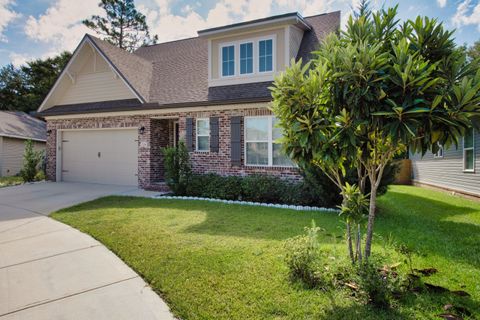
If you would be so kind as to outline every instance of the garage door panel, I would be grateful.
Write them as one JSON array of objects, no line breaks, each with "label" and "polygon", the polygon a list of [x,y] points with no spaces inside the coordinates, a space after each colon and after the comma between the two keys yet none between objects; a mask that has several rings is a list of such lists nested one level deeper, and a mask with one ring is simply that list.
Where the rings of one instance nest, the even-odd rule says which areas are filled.
[{"label": "garage door panel", "polygon": [[138,156],[137,129],[122,129],[120,130],[89,130],[69,131],[63,132],[62,143],[62,180],[67,181],[88,182],[95,183],[125,185],[137,185]]}]

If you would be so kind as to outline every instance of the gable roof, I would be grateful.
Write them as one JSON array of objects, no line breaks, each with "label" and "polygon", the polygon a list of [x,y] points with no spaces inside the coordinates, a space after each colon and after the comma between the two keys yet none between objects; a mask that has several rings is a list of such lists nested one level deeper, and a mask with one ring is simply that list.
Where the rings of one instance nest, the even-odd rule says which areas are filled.
[{"label": "gable roof", "polygon": [[[88,35],[86,36],[116,69],[118,73],[125,77],[125,81],[136,91],[141,98],[139,102],[148,104],[149,109],[193,105],[204,105],[208,102],[215,104],[220,102],[229,103],[236,101],[268,101],[271,97],[269,87],[272,82],[266,82],[208,87],[208,40],[203,36],[162,43],[155,45],[141,47],[133,53],[129,53],[95,37]],[[340,11],[307,17],[301,20],[310,26],[304,33],[297,56],[297,60],[301,58],[305,62],[311,59],[310,53],[317,48],[324,37],[331,32],[337,31],[340,26]],[[54,106],[46,112],[39,112],[45,115],[72,113],[81,113],[82,108],[91,110],[92,103],[63,106]],[[110,105],[104,110],[100,106],[98,111],[114,111],[115,107]],[[125,104],[119,103],[124,108]],[[295,12],[294,17],[299,16]],[[289,18],[294,14],[288,14]]]},{"label": "gable roof", "polygon": [[23,112],[13,111],[0,111],[0,136],[23,139],[30,139],[38,141],[46,141],[46,123],[43,121],[35,118]]},{"label": "gable roof", "polygon": [[152,72],[152,63],[135,54],[130,53],[94,36],[87,34],[86,37],[90,39],[94,45],[102,54],[107,60],[116,70],[116,71],[124,77],[126,81],[131,87],[145,102],[149,101],[149,97]]}]

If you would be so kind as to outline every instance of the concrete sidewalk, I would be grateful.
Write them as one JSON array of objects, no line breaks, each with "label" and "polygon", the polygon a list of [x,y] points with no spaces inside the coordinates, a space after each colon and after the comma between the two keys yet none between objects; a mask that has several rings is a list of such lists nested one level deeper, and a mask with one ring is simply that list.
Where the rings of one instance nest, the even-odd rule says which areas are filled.
[{"label": "concrete sidewalk", "polygon": [[74,183],[41,183],[0,189],[0,319],[154,319],[174,319],[165,303],[147,285],[140,277],[117,257],[96,240],[66,225],[45,216],[55,210],[111,194],[140,195],[151,195],[135,188],[114,186]]}]

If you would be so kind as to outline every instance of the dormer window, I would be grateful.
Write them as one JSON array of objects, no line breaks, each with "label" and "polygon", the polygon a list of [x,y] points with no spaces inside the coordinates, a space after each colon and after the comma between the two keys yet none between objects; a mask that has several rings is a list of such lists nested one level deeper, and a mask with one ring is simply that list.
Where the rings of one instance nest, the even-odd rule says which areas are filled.
[{"label": "dormer window", "polygon": [[269,72],[273,71],[273,41],[272,39],[269,39],[265,40],[260,40],[259,43],[259,72]]},{"label": "dormer window", "polygon": [[246,43],[241,43],[240,46],[240,74],[252,74],[253,72],[253,42],[248,42]]},{"label": "dormer window", "polygon": [[235,46],[233,45],[229,45],[227,46],[223,46],[222,49],[222,76],[226,77],[227,76],[234,76],[235,74]]}]

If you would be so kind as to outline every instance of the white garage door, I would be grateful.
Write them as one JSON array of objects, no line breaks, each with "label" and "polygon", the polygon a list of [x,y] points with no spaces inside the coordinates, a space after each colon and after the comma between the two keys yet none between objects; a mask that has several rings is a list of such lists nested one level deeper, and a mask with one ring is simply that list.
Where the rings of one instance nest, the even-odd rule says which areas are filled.
[{"label": "white garage door", "polygon": [[63,131],[62,136],[62,181],[83,182],[120,185],[138,185],[137,171],[138,169],[138,146],[137,139],[138,135],[136,129],[114,129],[110,130],[93,130]]}]

